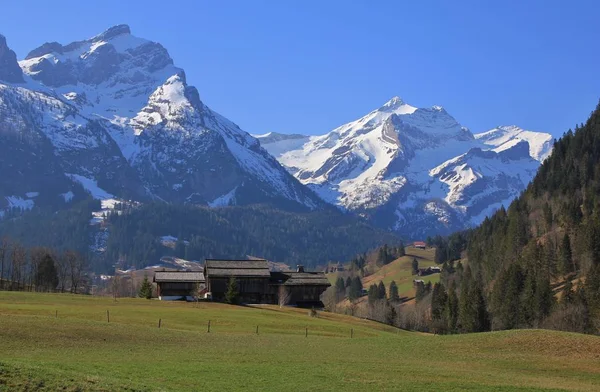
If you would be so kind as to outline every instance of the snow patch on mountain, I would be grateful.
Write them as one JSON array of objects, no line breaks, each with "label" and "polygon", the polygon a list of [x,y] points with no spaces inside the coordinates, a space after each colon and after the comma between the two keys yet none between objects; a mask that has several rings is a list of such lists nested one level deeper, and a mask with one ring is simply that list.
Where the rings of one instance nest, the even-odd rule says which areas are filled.
[{"label": "snow patch on mountain", "polygon": [[235,200],[235,194],[237,190],[237,187],[236,187],[229,192],[217,198],[211,202],[207,203],[211,207],[219,207],[232,205]]},{"label": "snow patch on mountain", "polygon": [[508,149],[522,141],[528,142],[529,146],[530,156],[541,162],[549,156],[552,150],[553,144],[553,136],[547,133],[528,131],[513,125],[511,126],[501,126],[482,133],[476,134],[475,138],[488,146],[496,147],[493,150],[498,152]]},{"label": "snow patch on mountain", "polygon": [[23,210],[31,210],[35,206],[35,202],[34,201],[30,199],[26,199],[18,196],[9,196],[5,197],[5,199],[8,204],[8,209],[15,208]]},{"label": "snow patch on mountain", "polygon": [[98,186],[97,182],[94,180],[80,175],[67,173],[66,174],[68,177],[81,184],[88,193],[95,199],[102,200],[113,199],[114,196]]}]

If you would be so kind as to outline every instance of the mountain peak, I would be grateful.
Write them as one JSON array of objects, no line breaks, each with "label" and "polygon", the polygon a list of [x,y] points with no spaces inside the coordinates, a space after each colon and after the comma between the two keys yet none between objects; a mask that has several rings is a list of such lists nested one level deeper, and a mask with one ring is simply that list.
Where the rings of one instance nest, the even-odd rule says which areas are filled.
[{"label": "mountain peak", "polygon": [[406,104],[404,100],[398,96],[395,96],[392,98],[383,105],[383,106],[379,109],[383,111],[386,110],[394,109],[398,107]]},{"label": "mountain peak", "polygon": [[128,35],[132,33],[129,26],[125,24],[122,24],[111,27],[102,33],[95,36],[90,40],[94,42],[99,41],[108,40],[115,37],[122,35]]},{"label": "mountain peak", "polygon": [[6,39],[3,35],[0,35],[0,80],[5,81],[12,83],[23,83],[23,77],[22,72],[18,64],[15,52],[10,49],[7,44]]}]

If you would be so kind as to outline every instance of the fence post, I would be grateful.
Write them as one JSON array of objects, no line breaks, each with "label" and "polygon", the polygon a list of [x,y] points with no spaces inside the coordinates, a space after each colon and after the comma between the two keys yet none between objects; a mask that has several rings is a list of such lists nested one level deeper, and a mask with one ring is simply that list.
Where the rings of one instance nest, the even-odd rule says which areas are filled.
[{"label": "fence post", "polygon": [[162,319],[159,319],[158,326],[159,330],[161,327],[161,323]]},{"label": "fence post", "polygon": [[351,340],[353,337],[353,329],[351,329]]},{"label": "fence post", "polygon": [[256,326],[256,334],[259,334],[259,328],[260,327]]},{"label": "fence post", "polygon": [[306,326],[305,331],[305,337],[309,336],[308,335],[308,329]]},{"label": "fence post", "polygon": [[107,315],[107,322],[110,323],[110,321],[109,310],[106,311]]},{"label": "fence post", "polygon": [[210,319],[208,322],[207,333],[210,333],[210,329],[211,325]]}]

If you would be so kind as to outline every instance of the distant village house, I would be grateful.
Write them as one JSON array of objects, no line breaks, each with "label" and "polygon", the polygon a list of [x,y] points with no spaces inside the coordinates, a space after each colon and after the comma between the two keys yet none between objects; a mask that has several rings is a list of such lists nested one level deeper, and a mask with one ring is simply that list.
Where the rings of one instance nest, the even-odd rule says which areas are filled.
[{"label": "distant village house", "polygon": [[425,242],[421,241],[417,241],[413,243],[413,247],[419,249],[426,249],[427,246]]}]

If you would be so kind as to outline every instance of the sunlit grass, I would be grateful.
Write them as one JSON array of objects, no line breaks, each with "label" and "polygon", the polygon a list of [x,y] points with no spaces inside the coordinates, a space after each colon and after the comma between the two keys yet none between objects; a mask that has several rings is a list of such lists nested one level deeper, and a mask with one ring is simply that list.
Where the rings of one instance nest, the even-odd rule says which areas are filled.
[{"label": "sunlit grass", "polygon": [[[174,391],[199,390],[220,391],[243,390],[337,391],[398,390],[410,391],[437,390],[597,390],[600,383],[600,340],[596,337],[545,331],[518,331],[456,336],[437,336],[401,331],[381,324],[340,315],[320,313],[318,318],[310,317],[306,310],[270,306],[260,307],[234,307],[218,304],[169,303],[136,299],[122,299],[116,302],[109,298],[0,292],[0,390],[141,390]],[[110,311],[110,324],[106,318],[106,310]],[[206,333],[209,319],[212,332]]]}]

